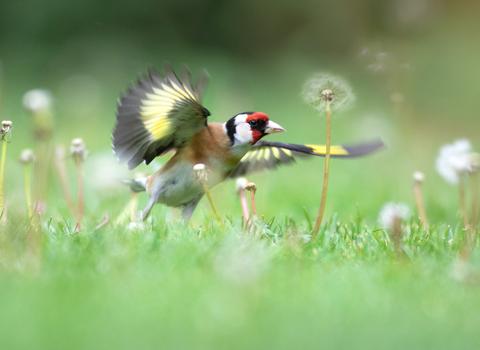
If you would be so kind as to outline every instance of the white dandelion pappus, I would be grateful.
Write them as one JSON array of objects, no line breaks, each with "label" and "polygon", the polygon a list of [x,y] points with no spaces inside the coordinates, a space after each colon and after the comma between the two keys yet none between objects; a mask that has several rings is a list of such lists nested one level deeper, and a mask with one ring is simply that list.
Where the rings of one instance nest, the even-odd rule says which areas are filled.
[{"label": "white dandelion pappus", "polygon": [[244,190],[248,183],[247,179],[243,177],[241,177],[237,179],[236,184],[236,191],[237,193],[242,190]]},{"label": "white dandelion pappus", "polygon": [[425,180],[425,176],[422,172],[416,171],[413,174],[413,178],[415,182],[420,183],[421,183]]},{"label": "white dandelion pappus", "polygon": [[332,111],[339,110],[343,108],[347,108],[351,106],[355,100],[355,95],[349,83],[342,78],[328,73],[317,73],[304,84],[302,95],[305,102],[315,108],[320,113],[326,110],[325,96],[321,93],[325,90],[331,90],[331,97],[330,106]]},{"label": "white dandelion pappus", "polygon": [[379,220],[383,226],[389,229],[394,229],[395,224],[398,220],[402,221],[410,218],[411,214],[410,208],[406,204],[402,203],[387,202],[381,209],[379,215]]},{"label": "white dandelion pappus", "polygon": [[50,109],[52,104],[52,96],[49,90],[42,89],[35,89],[31,90],[24,94],[22,101],[24,107],[28,112],[35,113],[42,112]]},{"label": "white dandelion pappus", "polygon": [[82,138],[76,138],[72,140],[72,141],[70,149],[71,153],[71,156],[76,157],[77,157],[82,160],[83,160],[87,157],[88,153]]},{"label": "white dandelion pappus", "polygon": [[446,145],[442,147],[436,161],[436,168],[440,175],[448,182],[452,184],[458,184],[460,177],[461,176],[473,170],[472,166],[471,145],[469,141],[465,139],[455,141],[453,144]]}]

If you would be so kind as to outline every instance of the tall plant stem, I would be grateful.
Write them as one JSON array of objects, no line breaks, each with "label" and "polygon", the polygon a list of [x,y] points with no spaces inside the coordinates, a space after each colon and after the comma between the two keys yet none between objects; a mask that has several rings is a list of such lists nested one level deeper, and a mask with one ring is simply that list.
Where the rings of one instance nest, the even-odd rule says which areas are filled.
[{"label": "tall plant stem", "polygon": [[211,195],[208,187],[205,181],[201,179],[201,183],[205,192],[214,212],[217,219],[219,223],[223,226],[223,223],[219,214],[214,204],[213,199]]},{"label": "tall plant stem", "polygon": [[0,215],[3,215],[4,209],[4,189],[5,167],[6,159],[7,141],[8,133],[3,134],[2,145],[2,155],[0,169]]},{"label": "tall plant stem", "polygon": [[467,208],[466,204],[465,185],[465,181],[464,177],[460,177],[459,187],[460,197],[460,204],[462,213],[463,221],[463,228],[467,230],[468,225]]},{"label": "tall plant stem", "polygon": [[82,161],[81,159],[77,159],[78,181],[78,219],[77,226],[76,228],[77,232],[81,230],[81,224],[83,217],[83,186],[82,165]]},{"label": "tall plant stem", "polygon": [[136,219],[136,214],[138,209],[139,193],[132,192],[130,207],[130,211],[129,216],[130,214],[130,219],[133,223]]},{"label": "tall plant stem", "polygon": [[327,98],[326,103],[326,143],[325,164],[324,177],[322,193],[321,200],[318,217],[312,234],[311,241],[314,241],[319,232],[320,226],[322,222],[325,206],[327,193],[329,174],[330,158],[331,131],[331,117],[330,102]]},{"label": "tall plant stem", "polygon": [[479,194],[479,177],[477,172],[473,172],[470,177],[471,191],[471,213],[469,235],[469,240],[468,242],[470,246],[470,252],[473,248],[474,244],[477,233],[478,226],[479,208],[480,192]]},{"label": "tall plant stem", "polygon": [[479,207],[480,198],[479,185],[479,177],[478,173],[473,173],[470,178],[471,184],[471,218],[470,223],[473,228],[476,229],[477,225],[478,225],[479,213],[480,208]]},{"label": "tall plant stem", "polygon": [[29,218],[31,218],[33,214],[32,202],[31,197],[31,167],[30,163],[26,163],[24,166],[25,176],[25,190],[26,200],[28,211]]},{"label": "tall plant stem", "polygon": [[239,193],[241,204],[243,216],[245,220],[245,221],[248,225],[249,218],[250,216],[247,201],[245,194],[245,190],[244,189],[240,189]]},{"label": "tall plant stem", "polygon": [[258,218],[258,216],[256,208],[255,199],[255,191],[252,190],[251,192],[250,190],[251,194],[250,196],[251,198],[252,214]]},{"label": "tall plant stem", "polygon": [[68,179],[67,170],[65,162],[65,148],[62,146],[58,146],[55,150],[55,165],[57,173],[60,183],[62,192],[71,216],[75,218],[77,214],[74,202],[72,198],[68,184]]},{"label": "tall plant stem", "polygon": [[41,155],[36,161],[34,165],[33,190],[33,199],[36,213],[45,214],[47,203],[47,193],[48,181],[51,167],[52,157],[52,146],[49,139],[38,139],[35,148],[36,154]]},{"label": "tall plant stem", "polygon": [[426,214],[422,198],[421,189],[421,185],[417,182],[414,186],[414,194],[419,215],[421,223],[423,227],[423,228],[428,230],[428,226]]}]

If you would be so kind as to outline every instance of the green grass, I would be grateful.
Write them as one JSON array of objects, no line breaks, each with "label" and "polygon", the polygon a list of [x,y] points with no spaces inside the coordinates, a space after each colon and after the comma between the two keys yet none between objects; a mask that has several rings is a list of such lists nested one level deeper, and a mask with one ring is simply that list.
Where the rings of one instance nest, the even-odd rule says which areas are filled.
[{"label": "green grass", "polygon": [[[408,223],[405,229],[404,246],[405,260],[397,262],[387,231],[379,227],[370,227],[363,221],[338,222],[335,217],[324,225],[314,244],[306,244],[308,231],[304,222],[299,225],[284,217],[267,228],[259,223],[254,234],[243,231],[238,217],[221,229],[212,216],[201,224],[188,226],[172,223],[162,218],[153,218],[140,229],[127,230],[124,225],[110,226],[94,231],[92,221],[83,232],[75,233],[75,222],[50,220],[43,225],[42,257],[29,257],[24,248],[29,240],[23,220],[8,223],[1,242],[0,299],[0,343],[4,349],[100,348],[231,349],[352,348],[359,349],[452,348],[475,349],[480,338],[478,334],[480,298],[477,283],[460,282],[454,278],[453,267],[462,239],[462,231],[448,226],[432,227],[428,236],[415,222]],[[480,268],[478,251],[474,252],[472,267]]]}]

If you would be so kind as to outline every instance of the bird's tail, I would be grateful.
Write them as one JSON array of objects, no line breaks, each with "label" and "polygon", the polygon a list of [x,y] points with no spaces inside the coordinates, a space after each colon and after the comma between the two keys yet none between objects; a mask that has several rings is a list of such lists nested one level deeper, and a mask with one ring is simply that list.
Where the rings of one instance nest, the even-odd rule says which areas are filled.
[{"label": "bird's tail", "polygon": [[122,183],[130,187],[131,191],[138,193],[138,192],[142,192],[146,191],[146,182],[148,178],[149,177],[141,177],[143,178],[131,179],[122,179]]}]

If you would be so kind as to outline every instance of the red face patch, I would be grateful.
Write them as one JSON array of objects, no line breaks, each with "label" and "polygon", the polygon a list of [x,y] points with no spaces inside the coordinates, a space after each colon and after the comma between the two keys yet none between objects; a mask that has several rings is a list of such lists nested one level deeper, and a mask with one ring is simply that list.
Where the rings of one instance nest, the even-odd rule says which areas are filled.
[{"label": "red face patch", "polygon": [[[264,135],[264,130],[267,123],[269,119],[268,116],[264,113],[260,112],[256,112],[249,115],[248,116],[246,120],[247,123],[250,123],[251,127],[252,135],[252,145],[259,141]],[[256,121],[254,122],[252,124],[252,121]],[[259,123],[254,123],[257,122]]]},{"label": "red face patch", "polygon": [[257,142],[263,137],[263,133],[260,131],[256,130],[252,130],[252,145],[253,145]]},{"label": "red face patch", "polygon": [[249,115],[246,120],[247,123],[252,120],[262,120],[266,122],[267,122],[269,118],[268,117],[265,113],[260,112],[256,112],[254,113]]}]

